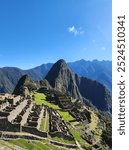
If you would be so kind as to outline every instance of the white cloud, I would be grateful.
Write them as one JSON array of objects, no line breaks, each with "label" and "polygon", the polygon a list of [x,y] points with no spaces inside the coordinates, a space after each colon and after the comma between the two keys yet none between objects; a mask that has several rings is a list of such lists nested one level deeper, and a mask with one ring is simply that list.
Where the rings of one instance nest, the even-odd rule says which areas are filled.
[{"label": "white cloud", "polygon": [[73,26],[72,27],[68,27],[68,31],[72,33],[74,33],[75,37],[78,33],[77,29]]},{"label": "white cloud", "polygon": [[101,47],[101,50],[104,51],[107,49],[105,47]]},{"label": "white cloud", "polygon": [[76,29],[75,26],[71,26],[73,27],[68,27],[68,30],[69,32],[74,34],[75,36],[84,34],[85,31],[81,29],[83,28],[81,27],[78,28],[80,29]]}]

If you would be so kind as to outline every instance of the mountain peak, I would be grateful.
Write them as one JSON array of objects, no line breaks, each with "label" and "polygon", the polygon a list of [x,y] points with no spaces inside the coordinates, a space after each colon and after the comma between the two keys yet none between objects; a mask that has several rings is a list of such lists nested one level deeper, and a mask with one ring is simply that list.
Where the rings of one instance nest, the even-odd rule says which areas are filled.
[{"label": "mountain peak", "polygon": [[62,66],[67,67],[67,64],[65,60],[63,59],[61,59],[57,61],[54,65],[64,67]]},{"label": "mountain peak", "polygon": [[26,85],[27,83],[32,82],[31,78],[27,75],[23,75],[20,79],[17,85],[19,84],[20,85]]},{"label": "mountain peak", "polygon": [[72,96],[72,97],[76,98],[80,98],[80,99],[82,98],[75,83],[75,79],[74,77],[75,75],[67,65],[65,61],[62,59],[61,59],[57,61],[50,70],[45,78],[49,83],[52,87],[53,88],[63,93],[65,93]]},{"label": "mountain peak", "polygon": [[18,82],[18,83],[15,88],[13,94],[20,95],[28,95],[29,93],[32,89],[36,89],[36,85],[35,84],[28,75],[23,75]]},{"label": "mountain peak", "polygon": [[45,79],[49,81],[49,82],[52,87],[55,87],[55,81],[58,77],[60,73],[61,75],[61,71],[63,73],[65,72],[63,71],[64,69],[66,73],[69,69],[70,70],[67,65],[65,61],[66,60],[61,59],[57,61],[52,67],[46,76]]}]

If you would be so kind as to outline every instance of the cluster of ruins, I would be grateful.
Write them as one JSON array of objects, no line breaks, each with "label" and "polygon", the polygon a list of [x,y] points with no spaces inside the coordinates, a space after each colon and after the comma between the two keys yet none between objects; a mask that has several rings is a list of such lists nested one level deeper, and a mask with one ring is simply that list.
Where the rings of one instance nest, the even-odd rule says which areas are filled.
[{"label": "cluster of ruins", "polygon": [[[46,96],[46,100],[52,103],[56,104],[64,110],[69,112],[76,120],[77,121],[81,121],[79,122],[86,121],[88,122],[86,123],[90,123],[91,115],[90,117],[90,112],[86,109],[79,109],[80,105],[81,106],[77,101],[79,101],[72,98],[73,97],[68,96],[65,94],[63,94],[60,92],[52,90],[48,90],[44,88],[43,88],[41,92],[43,92]],[[75,102],[73,103],[72,101],[76,101],[76,103]]]},{"label": "cluster of ruins", "polygon": [[[25,132],[29,133],[42,137],[47,137],[48,135],[60,137],[71,140],[73,140],[73,137],[68,128],[66,124],[62,118],[57,111],[44,105],[39,105],[35,104],[35,102],[30,99],[25,98],[21,96],[17,96],[9,94],[1,94],[0,97],[0,131],[20,132]],[[46,122],[42,122],[42,118],[45,118],[47,113],[48,121],[49,122],[47,125],[49,130],[48,131],[44,131],[40,130],[40,127],[41,123],[45,123]]]},{"label": "cluster of ruins", "polygon": [[73,137],[71,133],[70,133],[68,128],[66,124],[62,118],[59,114],[58,112],[51,108],[49,110],[49,116],[50,114],[49,120],[50,124],[49,129],[51,137],[52,136],[56,136],[64,138],[69,140],[73,140]]}]

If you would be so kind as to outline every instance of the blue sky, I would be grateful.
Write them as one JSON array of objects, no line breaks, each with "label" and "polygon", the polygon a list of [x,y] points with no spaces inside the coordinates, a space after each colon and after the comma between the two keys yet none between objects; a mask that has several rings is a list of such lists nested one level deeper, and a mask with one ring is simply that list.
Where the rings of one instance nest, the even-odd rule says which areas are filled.
[{"label": "blue sky", "polygon": [[91,60],[95,59],[102,60],[111,60],[112,54],[112,26],[112,17],[112,5],[111,0],[0,0],[0,67],[9,66],[13,66],[20,67],[24,69],[31,68],[41,64],[50,62],[54,62],[61,58],[65,59],[68,62],[70,62],[81,59]]}]

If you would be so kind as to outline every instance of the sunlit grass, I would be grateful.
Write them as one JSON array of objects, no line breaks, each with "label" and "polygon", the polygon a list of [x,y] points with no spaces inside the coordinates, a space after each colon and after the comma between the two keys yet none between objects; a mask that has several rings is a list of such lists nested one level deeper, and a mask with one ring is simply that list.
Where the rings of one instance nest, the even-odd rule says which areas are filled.
[{"label": "sunlit grass", "polygon": [[77,140],[81,146],[83,146],[87,147],[92,146],[86,142],[81,136],[81,133],[80,133],[73,129],[70,129],[70,131],[74,137],[76,141]]},{"label": "sunlit grass", "polygon": [[36,93],[36,92],[32,95],[34,95],[34,100],[36,104],[41,105],[43,104],[48,106],[49,107],[56,109],[60,109],[60,107],[59,106],[54,104],[47,101],[46,102],[46,98],[45,94],[41,93]]},{"label": "sunlit grass", "polygon": [[69,112],[65,112],[65,111],[58,110],[58,112],[62,118],[63,118],[65,122],[68,122],[75,119],[75,118],[72,117],[70,113],[69,115]]},{"label": "sunlit grass", "polygon": [[9,143],[12,144],[16,145],[27,150],[64,150],[64,148],[60,148],[54,145],[50,144],[47,140],[45,141],[41,140],[43,141],[34,141],[22,139],[18,139],[16,140],[10,140]]}]

